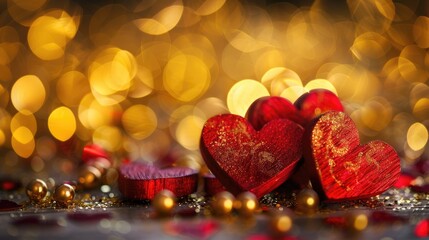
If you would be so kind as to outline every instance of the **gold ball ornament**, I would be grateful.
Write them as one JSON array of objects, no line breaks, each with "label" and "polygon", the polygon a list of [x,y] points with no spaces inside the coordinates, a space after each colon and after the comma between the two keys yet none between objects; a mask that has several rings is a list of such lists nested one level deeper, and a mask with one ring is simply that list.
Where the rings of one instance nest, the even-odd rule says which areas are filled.
[{"label": "gold ball ornament", "polygon": [[346,225],[347,229],[353,232],[360,232],[366,229],[368,225],[368,218],[367,214],[361,211],[351,211],[346,214]]},{"label": "gold ball ornament", "polygon": [[75,195],[75,188],[71,185],[66,183],[58,186],[55,190],[53,197],[57,204],[64,207],[67,206],[72,203]]},{"label": "gold ball ornament", "polygon": [[245,217],[251,217],[255,213],[258,208],[258,200],[256,196],[253,193],[249,192],[241,192],[237,197],[237,199],[234,204],[240,216]]},{"label": "gold ball ornament", "polygon": [[155,210],[157,215],[160,216],[166,216],[170,215],[173,211],[176,204],[176,198],[173,192],[169,191],[171,190],[164,189],[156,194],[152,201],[152,206]]},{"label": "gold ball ornament", "polygon": [[277,211],[273,213],[272,213],[270,218],[269,221],[269,225],[271,229],[273,236],[280,236],[290,232],[293,226],[293,215],[291,212],[287,211]]},{"label": "gold ball ornament", "polygon": [[317,212],[319,207],[319,197],[317,193],[314,190],[310,189],[303,189],[297,194],[296,199],[296,211],[300,213],[309,214],[313,214]]},{"label": "gold ball ornament", "polygon": [[235,197],[229,192],[225,191],[217,193],[212,199],[211,204],[211,206],[214,214],[218,216],[226,216],[232,212],[234,205]]},{"label": "gold ball ornament", "polygon": [[27,186],[26,189],[26,193],[28,197],[31,202],[39,203],[43,201],[47,195],[48,193],[48,187],[46,183],[43,180],[39,179],[34,179],[36,180],[32,180]]},{"label": "gold ball ornament", "polygon": [[78,183],[79,189],[91,189],[97,187],[101,182],[101,175],[102,177],[101,171],[97,168],[93,166],[87,166],[82,169],[80,173],[79,172]]}]

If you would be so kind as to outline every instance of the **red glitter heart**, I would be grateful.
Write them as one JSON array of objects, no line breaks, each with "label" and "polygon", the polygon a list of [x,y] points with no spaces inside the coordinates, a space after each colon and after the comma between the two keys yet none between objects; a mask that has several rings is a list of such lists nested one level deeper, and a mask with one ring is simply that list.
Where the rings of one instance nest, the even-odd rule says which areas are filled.
[{"label": "red glitter heart", "polygon": [[351,199],[365,198],[377,195],[392,187],[394,183],[398,180],[400,173],[400,160],[394,149],[389,145],[381,141],[373,141],[363,145],[359,145],[359,137],[357,129],[352,119],[342,112],[329,112],[322,115],[311,125],[306,133],[305,139],[304,150],[305,163],[303,169],[309,173],[313,185],[320,194],[330,200]]},{"label": "red glitter heart", "polygon": [[173,192],[178,197],[186,196],[196,191],[198,179],[198,172],[192,168],[182,167],[160,168],[138,162],[132,162],[127,164],[122,165],[119,170],[118,187],[120,191],[126,198],[135,199],[153,199],[156,194],[163,189],[167,189]]},{"label": "red glitter heart", "polygon": [[298,124],[286,119],[279,119],[271,121],[264,126],[260,131],[256,131],[245,118],[231,114],[225,114],[210,118],[205,124],[202,131],[200,148],[203,157],[207,165],[212,172],[221,182],[227,190],[235,194],[245,191],[252,191],[258,198],[270,192],[283,183],[290,175],[298,161],[302,155],[302,143],[303,129]]},{"label": "red glitter heart", "polygon": [[309,92],[304,94],[297,99],[294,104],[298,110],[303,120],[304,124],[311,122],[315,118],[326,112],[331,111],[339,111],[343,112],[344,109],[340,100],[335,94],[328,90],[324,89],[314,89]]},{"label": "red glitter heart", "polygon": [[292,103],[288,100],[282,97],[276,96],[270,97],[263,97],[258,99],[253,102],[246,113],[246,117],[249,122],[256,130],[260,130],[265,124],[272,120],[277,119],[288,119],[295,122],[299,124],[304,123],[298,111]]}]

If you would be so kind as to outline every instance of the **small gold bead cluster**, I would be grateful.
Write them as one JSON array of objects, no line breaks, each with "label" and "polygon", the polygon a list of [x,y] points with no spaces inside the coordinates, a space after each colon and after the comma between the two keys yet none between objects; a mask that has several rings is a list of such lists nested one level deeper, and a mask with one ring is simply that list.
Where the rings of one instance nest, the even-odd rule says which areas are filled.
[{"label": "small gold bead cluster", "polygon": [[68,207],[73,201],[75,194],[75,186],[68,183],[64,183],[56,187],[52,195],[52,199],[48,186],[45,181],[39,179],[35,179],[28,184],[26,188],[26,193],[30,201],[35,204],[40,204],[48,202],[53,199],[58,207]]}]

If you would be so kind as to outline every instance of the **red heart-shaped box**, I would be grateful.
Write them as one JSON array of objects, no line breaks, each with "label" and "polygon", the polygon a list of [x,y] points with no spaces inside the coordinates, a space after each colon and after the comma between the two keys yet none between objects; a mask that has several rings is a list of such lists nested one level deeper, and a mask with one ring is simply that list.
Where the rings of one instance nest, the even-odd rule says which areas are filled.
[{"label": "red heart-shaped box", "polygon": [[361,146],[358,131],[352,119],[342,112],[332,111],[322,115],[311,124],[307,130],[304,139],[304,151],[305,163],[300,171],[304,171],[309,176],[313,186],[319,194],[329,200],[359,199],[371,197],[382,193],[392,186],[398,180],[400,173],[400,160],[394,149],[386,143],[381,141],[373,141]]},{"label": "red heart-shaped box", "polygon": [[302,139],[304,131],[302,127],[292,121],[285,119],[281,119],[273,120],[266,124],[260,131],[256,131],[245,118],[231,114],[225,114],[210,118],[205,124],[202,131],[200,149],[203,157],[207,165],[211,171],[227,190],[235,194],[245,191],[249,191],[254,193],[259,198],[273,190],[287,180],[295,166],[302,156]]},{"label": "red heart-shaped box", "polygon": [[126,198],[135,199],[153,199],[158,192],[164,189],[167,189],[171,191],[178,197],[182,197],[193,193],[197,190],[198,176],[198,171],[187,167],[180,167],[160,168],[139,162],[131,162],[121,165],[119,170],[118,185],[119,190]]}]

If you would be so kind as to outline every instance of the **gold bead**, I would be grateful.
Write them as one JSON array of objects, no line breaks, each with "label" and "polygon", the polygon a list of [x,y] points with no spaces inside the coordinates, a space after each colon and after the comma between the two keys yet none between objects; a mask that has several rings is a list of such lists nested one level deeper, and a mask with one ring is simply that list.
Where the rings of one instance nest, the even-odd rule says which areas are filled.
[{"label": "gold bead", "polygon": [[225,216],[231,213],[233,209],[234,205],[235,197],[230,193],[226,191],[224,191],[216,194],[213,198],[211,202],[211,206],[214,214],[218,216]]},{"label": "gold bead", "polygon": [[365,230],[368,225],[368,219],[367,215],[363,212],[359,211],[350,211],[352,212],[348,212],[346,216],[346,225],[348,229],[354,232],[359,232]]},{"label": "gold bead", "polygon": [[78,178],[78,182],[79,188],[88,189],[94,188],[98,186],[100,184],[101,180],[101,175],[102,175],[99,169],[93,166],[85,166],[80,173]]},{"label": "gold bead", "polygon": [[174,193],[169,190],[165,189],[156,194],[152,201],[152,205],[159,217],[160,216],[166,216],[171,215],[176,204],[176,199]]},{"label": "gold bead", "polygon": [[73,201],[75,193],[75,191],[74,187],[69,184],[65,183],[66,184],[59,185],[55,190],[53,197],[57,204],[64,207],[69,205]]},{"label": "gold bead", "polygon": [[249,192],[242,192],[237,196],[237,200],[235,202],[235,207],[237,210],[240,216],[246,217],[250,217],[254,214],[258,207],[258,202],[257,198],[253,193]]},{"label": "gold bead", "polygon": [[318,194],[313,190],[311,189],[303,189],[297,194],[296,199],[296,208],[297,212],[307,214],[313,214],[318,211],[319,203],[319,198]]},{"label": "gold bead", "polygon": [[47,184],[42,180],[40,179],[34,179],[36,180],[32,180],[27,186],[26,189],[26,193],[31,202],[39,203],[43,201],[43,199],[47,196],[48,190]]},{"label": "gold bead", "polygon": [[283,235],[287,233],[292,229],[293,225],[293,214],[288,211],[277,211],[273,213],[272,212],[269,222],[270,227],[272,231],[274,237],[276,236]]}]

